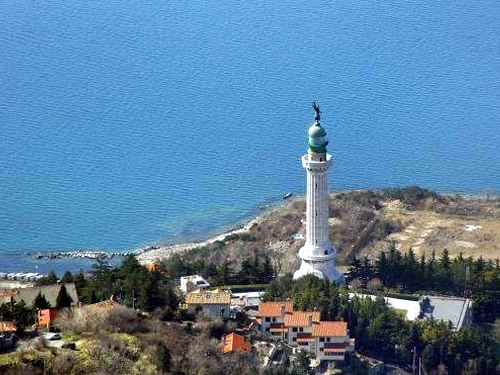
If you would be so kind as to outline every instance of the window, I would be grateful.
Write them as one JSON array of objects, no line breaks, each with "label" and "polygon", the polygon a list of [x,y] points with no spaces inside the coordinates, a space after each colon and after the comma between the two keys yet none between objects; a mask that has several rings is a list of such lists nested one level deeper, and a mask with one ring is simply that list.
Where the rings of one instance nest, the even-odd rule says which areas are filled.
[{"label": "window", "polygon": [[271,318],[270,317],[266,317],[265,320],[266,322],[270,322],[271,320]]},{"label": "window", "polygon": [[272,320],[272,322],[276,322],[276,318],[273,317]]},{"label": "window", "polygon": [[293,327],[292,330],[293,332],[297,332],[297,327]]},{"label": "window", "polygon": [[303,328],[301,326],[299,329],[299,332],[303,332]]},{"label": "window", "polygon": [[326,340],[326,342],[330,342],[331,339],[329,338],[331,337],[327,337]]},{"label": "window", "polygon": [[319,340],[320,342],[324,342],[325,337],[324,339],[324,337],[320,337]]},{"label": "window", "polygon": [[296,342],[297,340],[296,336],[295,338],[294,336],[292,339],[293,342]]},{"label": "window", "polygon": [[270,327],[268,327],[265,329],[267,333],[268,332],[270,331]]}]

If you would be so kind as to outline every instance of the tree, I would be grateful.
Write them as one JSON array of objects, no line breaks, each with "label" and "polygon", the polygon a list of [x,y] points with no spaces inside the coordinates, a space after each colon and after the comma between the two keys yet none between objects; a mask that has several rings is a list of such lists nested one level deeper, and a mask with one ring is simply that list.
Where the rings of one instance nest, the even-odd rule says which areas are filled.
[{"label": "tree", "polygon": [[45,309],[50,308],[50,304],[45,297],[45,295],[42,295],[40,291],[35,298],[33,304],[36,309]]},{"label": "tree", "polygon": [[64,284],[62,284],[59,291],[58,295],[56,299],[56,307],[57,309],[70,308],[72,303],[73,303],[73,300],[67,291],[67,290]]},{"label": "tree", "polygon": [[440,360],[440,356],[439,349],[434,343],[429,343],[431,344],[426,345],[422,353],[422,362],[423,366],[426,371],[429,371],[435,368],[439,365]]},{"label": "tree", "polygon": [[98,302],[98,297],[97,299],[96,293],[94,289],[92,289],[90,296],[90,304],[94,304]]},{"label": "tree", "polygon": [[165,373],[169,372],[172,364],[172,360],[170,350],[162,343],[160,343],[157,348],[157,353],[156,362],[157,368],[161,371]]},{"label": "tree", "polygon": [[298,354],[292,364],[291,375],[314,375],[315,371],[310,365],[311,359],[310,354],[303,350],[299,350]]},{"label": "tree", "polygon": [[50,271],[48,275],[40,279],[38,282],[41,285],[51,285],[56,284],[58,280],[57,276],[54,271]]},{"label": "tree", "polygon": [[274,278],[275,274],[274,268],[271,261],[270,257],[266,254],[262,268],[262,282],[264,283],[268,283]]},{"label": "tree", "polygon": [[218,268],[217,272],[216,283],[219,285],[229,285],[233,279],[233,270],[229,262],[228,261],[224,261]]},{"label": "tree", "polygon": [[72,283],[74,282],[74,278],[71,272],[70,271],[66,271],[63,276],[61,280],[62,282],[67,284]]},{"label": "tree", "polygon": [[14,304],[11,309],[12,313],[12,317],[16,326],[18,330],[22,331],[29,326],[35,323],[35,313],[34,309],[28,307],[24,301],[19,302]]}]

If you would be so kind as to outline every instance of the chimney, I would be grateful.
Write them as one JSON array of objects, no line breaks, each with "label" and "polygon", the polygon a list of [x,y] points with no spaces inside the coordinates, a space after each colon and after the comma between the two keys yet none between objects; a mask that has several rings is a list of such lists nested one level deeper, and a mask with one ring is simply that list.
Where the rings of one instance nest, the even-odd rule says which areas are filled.
[{"label": "chimney", "polygon": [[312,326],[313,324],[313,316],[314,315],[310,314],[308,316],[308,326]]},{"label": "chimney", "polygon": [[281,307],[281,315],[285,315],[286,309],[284,304],[282,304]]}]

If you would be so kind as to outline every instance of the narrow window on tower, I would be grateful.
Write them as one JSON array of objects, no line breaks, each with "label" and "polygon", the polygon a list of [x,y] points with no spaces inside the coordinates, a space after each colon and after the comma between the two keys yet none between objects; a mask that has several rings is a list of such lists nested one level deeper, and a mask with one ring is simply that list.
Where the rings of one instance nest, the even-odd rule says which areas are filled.
[{"label": "narrow window on tower", "polygon": [[317,190],[317,183],[315,183],[315,187]]},{"label": "narrow window on tower", "polygon": [[317,209],[315,212],[315,216],[317,216]]}]

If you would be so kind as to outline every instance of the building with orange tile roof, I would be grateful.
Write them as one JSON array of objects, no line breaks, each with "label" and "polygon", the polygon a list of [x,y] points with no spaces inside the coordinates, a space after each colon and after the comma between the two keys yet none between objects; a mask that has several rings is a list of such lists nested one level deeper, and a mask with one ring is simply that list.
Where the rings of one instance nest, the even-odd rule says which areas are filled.
[{"label": "building with orange tile roof", "polygon": [[284,313],[291,312],[293,311],[293,306],[291,301],[286,301],[284,302],[261,302],[258,307],[259,316],[264,317],[282,317]]},{"label": "building with orange tile roof", "polygon": [[58,315],[58,310],[56,309],[40,309],[42,310],[38,310],[38,326],[45,329],[50,330],[50,328],[54,321]]},{"label": "building with orange tile roof", "polygon": [[320,315],[319,311],[308,312],[306,311],[294,311],[290,314],[285,315],[284,322],[286,326],[291,327],[306,327],[311,326],[313,322],[320,322]]},{"label": "building with orange tile roof", "polygon": [[257,316],[260,331],[268,334],[287,343],[288,345],[301,348],[315,354],[317,359],[325,361],[341,361],[345,359],[345,353],[354,350],[354,339],[350,339],[347,323],[340,321],[321,321],[319,311],[298,311],[293,309],[293,304],[289,301],[284,302],[267,302],[259,304],[259,312]]},{"label": "building with orange tile roof", "polygon": [[317,324],[313,325],[312,334],[315,336],[345,336],[348,331],[347,327],[347,323],[342,321],[322,321]]},{"label": "building with orange tile roof", "polygon": [[244,336],[242,336],[233,332],[228,334],[224,336],[222,341],[221,350],[223,353],[238,352],[249,352],[252,348],[250,344],[246,342]]}]

